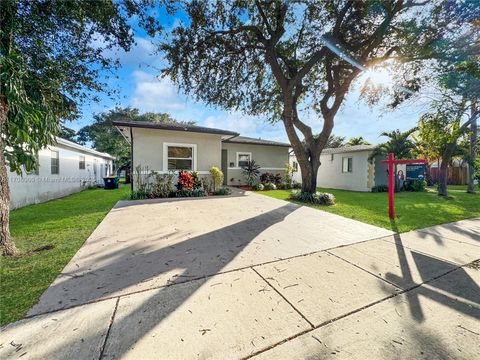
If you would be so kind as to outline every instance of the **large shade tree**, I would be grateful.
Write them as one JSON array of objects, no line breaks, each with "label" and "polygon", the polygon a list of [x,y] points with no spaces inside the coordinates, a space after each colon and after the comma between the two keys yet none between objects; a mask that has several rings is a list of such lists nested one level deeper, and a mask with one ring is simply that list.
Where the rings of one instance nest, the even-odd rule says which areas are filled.
[{"label": "large shade tree", "polygon": [[[429,58],[429,45],[441,36],[443,29],[439,12],[431,13],[441,1],[424,6],[428,1],[401,0],[377,1],[325,0],[285,1],[196,1],[181,3],[180,7],[189,20],[180,23],[162,43],[161,50],[165,53],[168,64],[162,73],[171,77],[184,91],[209,104],[229,109],[239,109],[250,114],[268,116],[271,121],[282,121],[301,169],[302,177],[302,191],[311,193],[315,192],[321,152],[326,146],[334,125],[334,119],[354,81],[363,70],[393,59]],[[316,112],[321,130],[318,134],[302,118],[301,108]]]},{"label": "large shade tree", "polygon": [[[61,119],[74,119],[77,115],[78,104],[91,98],[92,91],[106,90],[107,80],[99,71],[110,70],[117,66],[118,62],[106,56],[104,50],[115,47],[128,51],[135,40],[126,19],[132,14],[141,14],[142,21],[150,21],[143,7],[132,1],[67,1],[45,0],[34,1],[12,0],[2,0],[0,15],[0,175],[0,253],[10,255],[17,251],[10,237],[9,228],[9,190],[7,174],[7,165],[12,171],[21,172],[24,166],[28,171],[35,167],[36,153],[46,145],[54,142],[54,136],[60,133]],[[154,29],[155,20],[150,25]]]},{"label": "large shade tree", "polygon": [[[439,183],[439,195],[447,195],[447,188],[448,166],[457,146],[458,139],[466,135],[470,136],[469,152],[466,158],[470,168],[470,174],[468,192],[474,192],[473,177],[478,145],[477,121],[480,114],[480,8],[478,0],[464,0],[455,2],[451,1],[440,2],[444,11],[435,11],[435,18],[441,19],[441,23],[448,24],[441,37],[432,42],[428,48],[430,60],[427,67],[423,61],[424,55],[418,59],[412,58],[408,65],[408,71],[399,71],[401,80],[410,83],[409,91],[396,92],[392,105],[397,106],[401,104],[408,98],[414,101],[421,99],[428,99],[428,113],[422,117],[420,123],[423,136],[423,153],[434,155],[441,159]],[[403,68],[403,64],[399,63],[397,68]],[[434,144],[443,144],[440,148]]]}]

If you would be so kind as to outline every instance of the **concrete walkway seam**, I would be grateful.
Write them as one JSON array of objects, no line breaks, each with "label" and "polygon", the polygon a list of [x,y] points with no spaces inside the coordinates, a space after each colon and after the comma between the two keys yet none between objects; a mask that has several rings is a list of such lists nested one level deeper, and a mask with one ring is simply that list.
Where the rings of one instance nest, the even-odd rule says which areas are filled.
[{"label": "concrete walkway seam", "polygon": [[445,273],[408,289],[400,291],[387,297],[369,304],[357,309],[337,317],[330,320],[326,321],[311,329],[303,331],[279,342],[268,347],[260,350],[243,358],[244,360],[252,358],[260,354],[270,350],[276,347],[289,341],[325,326],[332,323],[349,316],[362,311],[390,299],[406,293],[415,289],[423,285],[431,282],[458,270],[463,267],[467,267],[474,262],[479,261],[477,260],[469,263],[452,269]]},{"label": "concrete walkway seam", "polygon": [[265,278],[255,269],[252,267],[250,268],[262,279],[285,301],[311,326],[312,330],[316,327],[307,319],[305,315],[298,310],[285,296],[281,293]]}]

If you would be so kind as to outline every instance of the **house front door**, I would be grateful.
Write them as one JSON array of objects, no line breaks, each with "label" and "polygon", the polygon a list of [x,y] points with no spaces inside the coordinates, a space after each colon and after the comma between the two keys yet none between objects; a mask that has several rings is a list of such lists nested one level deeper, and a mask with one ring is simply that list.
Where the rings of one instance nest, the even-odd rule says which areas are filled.
[{"label": "house front door", "polygon": [[221,164],[221,169],[224,175],[223,185],[227,185],[228,173],[228,153],[226,149],[222,149]]}]

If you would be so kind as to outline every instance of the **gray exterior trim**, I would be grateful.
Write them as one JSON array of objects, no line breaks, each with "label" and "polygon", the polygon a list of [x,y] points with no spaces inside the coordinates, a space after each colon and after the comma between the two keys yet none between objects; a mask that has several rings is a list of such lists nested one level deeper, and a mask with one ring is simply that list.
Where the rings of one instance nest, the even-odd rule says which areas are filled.
[{"label": "gray exterior trim", "polygon": [[273,146],[286,147],[290,148],[291,144],[274,141],[261,139],[242,136],[237,136],[226,140],[221,141],[224,143],[244,144],[253,145],[260,145]]}]

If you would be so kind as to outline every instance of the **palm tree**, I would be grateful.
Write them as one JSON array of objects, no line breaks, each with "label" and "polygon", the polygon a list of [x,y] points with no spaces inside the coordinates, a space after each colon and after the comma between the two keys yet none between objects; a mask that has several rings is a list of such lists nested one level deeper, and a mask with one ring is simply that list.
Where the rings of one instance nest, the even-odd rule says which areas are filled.
[{"label": "palm tree", "polygon": [[361,136],[359,137],[353,137],[350,139],[348,141],[345,145],[347,146],[364,145],[371,145]]},{"label": "palm tree", "polygon": [[397,159],[408,159],[413,157],[412,153],[415,148],[415,145],[413,141],[410,137],[417,129],[416,127],[402,133],[399,129],[389,132],[384,132],[379,135],[384,136],[390,139],[387,142],[377,145],[373,150],[372,154],[370,155],[370,159],[372,159],[376,156],[386,156],[390,153],[393,153]]},{"label": "palm tree", "polygon": [[[379,156],[384,157],[388,156],[389,153],[393,153],[396,159],[409,159],[413,158],[413,152],[416,147],[414,141],[410,138],[413,133],[418,129],[416,127],[402,133],[399,129],[389,132],[383,132],[379,135],[389,138],[387,142],[377,145],[373,150],[369,157],[370,161]],[[397,189],[398,185],[396,176],[395,179],[395,188]],[[395,175],[397,172],[397,167],[395,164]]]}]

